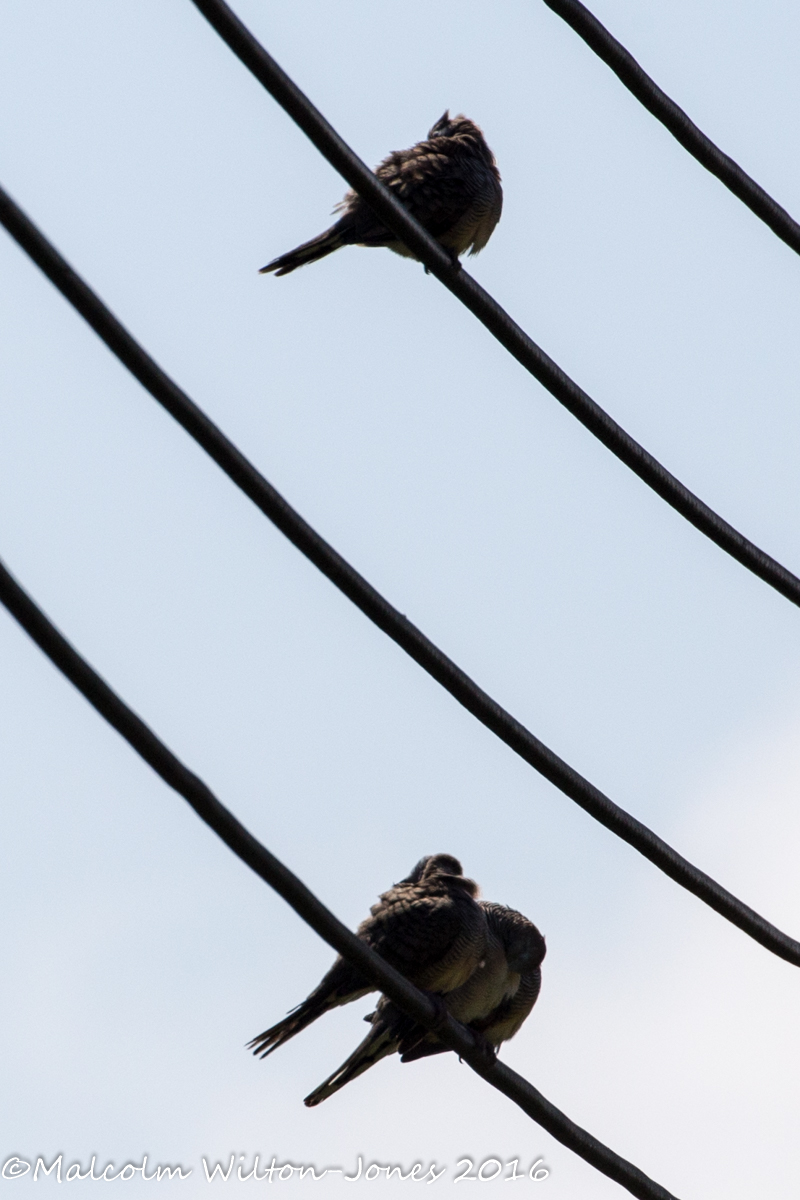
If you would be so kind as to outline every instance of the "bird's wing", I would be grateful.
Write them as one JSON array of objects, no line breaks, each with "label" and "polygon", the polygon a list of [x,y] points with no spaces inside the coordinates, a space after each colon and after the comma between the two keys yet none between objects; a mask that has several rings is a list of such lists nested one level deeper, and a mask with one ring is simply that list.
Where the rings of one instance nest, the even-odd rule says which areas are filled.
[{"label": "bird's wing", "polygon": [[467,177],[462,174],[449,156],[431,152],[410,155],[402,162],[394,174],[386,181],[413,214],[435,238],[446,233],[458,223],[472,203],[474,196]]},{"label": "bird's wing", "polygon": [[462,985],[475,970],[484,952],[488,930],[485,914],[473,897],[463,889],[462,881],[448,882],[445,877],[393,890],[382,897],[382,901],[359,929],[359,935],[383,957],[415,984],[433,991],[448,992]]},{"label": "bird's wing", "polygon": [[[473,194],[467,177],[455,166],[451,157],[434,151],[422,144],[410,150],[397,152],[388,156],[376,170],[376,174],[397,196],[435,238],[447,233],[462,217],[472,202]],[[343,241],[368,246],[379,246],[398,241],[397,235],[391,232],[355,192],[349,192],[337,209],[344,214],[337,226]]]}]

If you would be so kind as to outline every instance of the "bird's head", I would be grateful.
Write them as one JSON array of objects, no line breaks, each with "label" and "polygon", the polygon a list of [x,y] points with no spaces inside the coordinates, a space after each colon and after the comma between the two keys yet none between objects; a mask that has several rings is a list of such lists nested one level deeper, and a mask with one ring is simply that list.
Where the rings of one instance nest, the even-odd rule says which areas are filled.
[{"label": "bird's head", "polygon": [[432,127],[428,134],[428,139],[433,139],[441,137],[455,137],[465,135],[478,136],[482,137],[481,131],[474,123],[462,114],[458,114],[451,118],[447,109],[442,116]]},{"label": "bird's head", "polygon": [[491,928],[502,943],[509,968],[513,971],[523,973],[533,970],[541,964],[546,952],[545,940],[535,925],[517,911],[500,904],[483,901],[481,903]]},{"label": "bird's head", "polygon": [[463,871],[462,866],[458,859],[448,854],[441,853],[428,857],[423,872],[423,877],[428,877],[434,874],[444,874],[456,876],[463,876]]},{"label": "bird's head", "polygon": [[430,129],[428,135],[428,139],[444,136],[449,136],[451,121],[450,119],[449,108]]},{"label": "bird's head", "polygon": [[413,884],[434,874],[448,874],[458,876],[463,876],[463,870],[459,861],[453,856],[446,854],[426,855],[417,863],[410,874],[400,882]]},{"label": "bird's head", "polygon": [[515,971],[523,973],[533,970],[541,964],[546,952],[545,940],[536,928],[529,923],[526,927],[513,930],[507,939],[506,948],[506,957],[510,968]]}]

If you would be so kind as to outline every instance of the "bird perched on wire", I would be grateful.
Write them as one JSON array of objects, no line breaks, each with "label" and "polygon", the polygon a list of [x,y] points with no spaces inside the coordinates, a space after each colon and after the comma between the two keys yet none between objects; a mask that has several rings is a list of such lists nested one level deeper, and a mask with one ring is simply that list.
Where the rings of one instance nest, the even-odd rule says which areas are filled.
[{"label": "bird perched on wire", "polygon": [[[415,985],[438,995],[461,987],[471,977],[484,955],[489,934],[486,913],[477,900],[478,884],[464,877],[460,861],[445,853],[424,857],[407,877],[380,896],[379,902],[371,908],[371,915],[357,929],[358,936]],[[340,955],[314,991],[283,1020],[254,1038],[248,1045],[255,1055],[265,1057],[329,1010],[360,998],[377,987]]]},{"label": "bird perched on wire", "polygon": [[[475,255],[486,245],[501,215],[503,198],[499,171],[479,126],[461,114],[451,118],[447,110],[430,130],[426,139],[406,150],[393,152],[376,168],[376,173],[434,238],[456,258],[468,250]],[[268,263],[260,272],[282,276],[307,263],[313,262],[347,245],[386,247],[403,256],[416,257],[382,222],[356,192],[351,190],[334,210],[343,214],[325,233]]]},{"label": "bird perched on wire", "polygon": [[[453,1017],[469,1027],[484,1043],[488,1053],[494,1056],[500,1044],[514,1036],[530,1012],[538,996],[541,984],[541,964],[546,952],[545,941],[535,925],[517,911],[498,904],[480,902],[487,918],[489,932],[484,956],[466,983],[442,997],[443,1005]],[[303,1101],[309,1108],[317,1105],[386,1056],[399,1051],[403,1063],[449,1050],[436,1036],[402,1012],[383,996],[374,1012],[366,1018],[372,1025],[371,1031],[348,1059]]]}]

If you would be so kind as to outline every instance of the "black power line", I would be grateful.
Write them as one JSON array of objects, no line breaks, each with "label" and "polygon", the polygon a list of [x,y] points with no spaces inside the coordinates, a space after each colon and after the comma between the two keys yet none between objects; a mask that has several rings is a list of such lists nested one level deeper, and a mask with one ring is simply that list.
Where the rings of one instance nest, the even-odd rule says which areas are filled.
[{"label": "black power line", "polygon": [[153,360],[4,191],[0,187],[0,222],[145,388],[207,452],[211,458],[304,555],[367,616],[482,723],[529,764],[609,830],[635,848],[671,878],[776,955],[800,967],[800,943],[775,927],[678,853],[641,822],[621,808],[551,750],[485,692],[417,628],[400,613],[301,517],[208,417]]},{"label": "black power line", "polygon": [[687,115],[655,82],[642,68],[636,60],[579,0],[544,0],[545,4],[561,17],[611,69],[647,110],[661,122],[685,149],[748,207],[780,238],[796,252],[800,254],[800,225],[755,181],[731,158],[717,147],[690,119]]},{"label": "black power line", "polygon": [[470,1031],[447,1014],[441,1015],[430,999],[343,925],[285,865],[268,851],[213,794],[206,784],[189,770],[106,683],[60,633],[0,562],[0,601],[59,670],[168,785],[178,792],[232,851],[279,894],[317,934],[368,977],[403,1010],[428,1029],[435,1029],[437,1036],[460,1055],[485,1080],[508,1097],[566,1147],[643,1200],[676,1200],[669,1192],[574,1123],[550,1103],[526,1080],[500,1061],[489,1062]]},{"label": "black power line", "polygon": [[674,509],[731,556],[795,604],[800,606],[800,579],[750,541],[689,490],[637,442],[584,391],[523,331],[489,294],[441,248],[393,194],[357,156],[244,25],[223,0],[191,0],[227,44],[298,125],[331,164],[442,283],[446,285],[524,367],[597,438]]}]

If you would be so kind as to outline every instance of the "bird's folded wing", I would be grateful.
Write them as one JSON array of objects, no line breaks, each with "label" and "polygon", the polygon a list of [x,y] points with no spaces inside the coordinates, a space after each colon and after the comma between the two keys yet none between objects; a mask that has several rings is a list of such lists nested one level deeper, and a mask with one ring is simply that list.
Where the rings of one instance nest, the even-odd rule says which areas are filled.
[{"label": "bird's folded wing", "polygon": [[478,965],[485,947],[488,929],[485,916],[473,898],[461,892],[443,889],[433,893],[420,889],[409,889],[394,902],[386,902],[358,931],[373,948],[414,983],[429,990],[446,992],[458,987],[468,979]]}]

